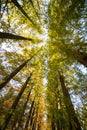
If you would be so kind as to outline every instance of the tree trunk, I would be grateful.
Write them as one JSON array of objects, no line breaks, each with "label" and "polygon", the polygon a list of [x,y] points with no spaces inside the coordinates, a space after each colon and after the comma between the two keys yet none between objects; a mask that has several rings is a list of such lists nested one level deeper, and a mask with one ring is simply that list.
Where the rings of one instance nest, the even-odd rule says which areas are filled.
[{"label": "tree trunk", "polygon": [[33,25],[35,26],[34,22],[32,20],[27,14],[21,6],[17,1],[18,0],[11,0],[14,4],[21,12],[32,24]]},{"label": "tree trunk", "polygon": [[52,130],[56,130],[55,127],[55,126],[54,122],[51,122],[51,126]]},{"label": "tree trunk", "polygon": [[33,120],[33,117],[35,113],[35,106],[32,113],[32,116],[30,122],[30,126],[32,126],[33,122],[34,118]]},{"label": "tree trunk", "polygon": [[[87,67],[87,54],[79,52],[79,54],[77,55],[77,61],[84,65],[85,67]],[[78,56],[79,55],[79,56]]]},{"label": "tree trunk", "polygon": [[[66,49],[67,58],[68,57],[69,57],[73,59],[78,61],[78,62],[82,64],[86,67],[87,67],[87,54],[84,52],[80,52],[80,50],[76,50],[68,48],[70,49],[67,49],[67,47],[65,45],[64,49]],[[66,48],[65,48],[65,47],[66,47]]]},{"label": "tree trunk", "polygon": [[1,14],[1,9],[2,5],[1,4],[1,0],[0,1],[0,12]]},{"label": "tree trunk", "polygon": [[25,130],[28,130],[28,126],[31,116],[34,104],[34,100],[33,99],[31,106],[27,120],[25,126]]},{"label": "tree trunk", "polygon": [[27,98],[27,99],[24,104],[23,107],[21,114],[19,118],[18,126],[16,130],[18,130],[20,126],[22,119],[22,118],[24,114],[24,112],[26,108],[30,95],[33,88],[33,85],[29,91]]},{"label": "tree trunk", "polygon": [[16,130],[16,127],[15,127],[18,120],[18,116],[16,115],[12,124],[12,125],[11,129],[14,130],[14,126]]},{"label": "tree trunk", "polygon": [[9,33],[4,32],[0,32],[0,38],[5,39],[9,39],[22,40],[27,40],[32,41],[32,39],[30,38],[26,38],[22,36],[16,35]]},{"label": "tree trunk", "polygon": [[[37,128],[37,124],[38,112],[38,106],[36,110],[36,114],[35,117],[34,115],[35,111],[35,107],[36,108],[35,106],[33,111],[31,120],[30,125],[32,130],[40,130]],[[34,116],[34,118],[32,117]]]},{"label": "tree trunk", "polygon": [[27,64],[34,56],[31,57],[31,58],[27,60],[16,69],[8,76],[4,79],[3,80],[3,81],[0,85],[0,89],[2,89],[14,76]]},{"label": "tree trunk", "polygon": [[68,114],[69,120],[70,124],[69,122],[70,126],[70,130],[81,130],[81,127],[78,119],[76,114],[75,113],[73,105],[71,101],[71,99],[68,91],[66,87],[64,82],[64,78],[60,73],[59,71],[59,77],[62,89],[63,94],[65,98],[64,102],[65,102],[66,109]]},{"label": "tree trunk", "polygon": [[26,81],[22,87],[20,91],[12,105],[10,110],[7,116],[6,117],[5,121],[2,126],[1,130],[5,130],[6,129],[9,122],[13,114],[18,103],[23,93],[26,88],[29,81],[32,75],[32,72],[29,77],[28,77]]}]

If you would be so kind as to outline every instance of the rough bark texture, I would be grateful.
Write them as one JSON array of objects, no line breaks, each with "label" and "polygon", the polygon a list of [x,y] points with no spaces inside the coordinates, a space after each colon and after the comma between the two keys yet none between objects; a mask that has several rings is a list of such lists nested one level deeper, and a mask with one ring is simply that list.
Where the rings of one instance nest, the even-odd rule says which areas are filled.
[{"label": "rough bark texture", "polygon": [[71,101],[71,99],[68,91],[65,85],[64,78],[59,72],[59,77],[62,89],[63,94],[65,98],[64,102],[65,102],[66,109],[68,114],[69,120],[70,124],[69,122],[70,126],[70,130],[81,130],[81,127],[78,119],[76,114],[75,113],[73,105]]},{"label": "rough bark texture", "polygon": [[6,129],[9,122],[13,114],[18,103],[23,93],[26,88],[29,81],[32,75],[32,72],[29,77],[28,77],[26,81],[22,87],[20,91],[12,105],[10,110],[7,116],[6,117],[5,121],[2,126],[1,130],[5,130]]}]

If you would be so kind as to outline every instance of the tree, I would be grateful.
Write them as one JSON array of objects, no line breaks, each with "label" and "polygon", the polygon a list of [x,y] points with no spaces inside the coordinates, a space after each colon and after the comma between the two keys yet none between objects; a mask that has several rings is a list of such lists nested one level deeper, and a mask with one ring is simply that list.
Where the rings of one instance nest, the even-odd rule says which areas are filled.
[{"label": "tree", "polygon": [[[86,86],[87,75],[86,71],[87,63],[87,40],[86,36],[87,24],[86,16],[87,2],[83,0],[49,0],[51,1],[37,0],[1,0],[0,3],[0,44],[0,80],[1,89],[0,94],[0,100],[1,120],[0,118],[1,126],[1,130],[9,129],[10,130],[26,129],[37,130],[45,130],[43,129],[52,130],[77,130],[86,129],[86,99]],[[85,67],[81,66],[84,65]]]},{"label": "tree", "polygon": [[27,40],[32,41],[32,39],[31,38],[27,38],[20,36],[9,33],[4,32],[0,32],[0,38],[4,39],[2,38],[6,39],[10,39],[21,40]]},{"label": "tree", "polygon": [[[63,55],[67,55],[67,59],[68,58],[71,60],[76,60],[82,64],[87,67],[87,61],[86,59],[87,55],[86,50],[84,46],[84,45],[86,42],[83,35],[83,29],[84,27],[85,28],[86,23],[85,16],[85,10],[82,14],[83,9],[84,11],[85,9],[84,4],[85,6],[85,2],[86,1],[82,0],[80,2],[77,0],[76,3],[75,3],[68,1],[66,6],[65,4],[64,6],[65,1],[61,2],[58,1],[52,2],[49,3],[48,13],[49,17],[50,24],[49,25],[49,35],[51,39],[52,44],[55,44],[58,48],[60,52],[65,54]],[[82,29],[82,25],[84,23],[80,20],[82,20],[82,16],[83,18],[85,23],[83,28]],[[70,14],[68,13],[70,10],[71,12]],[[84,35],[86,33],[84,29]],[[72,7],[74,9],[71,11]],[[78,3],[80,4],[75,4]],[[56,25],[56,29],[55,27]],[[74,25],[74,29],[73,27]],[[52,33],[51,31],[52,29]]]},{"label": "tree", "polygon": [[27,60],[23,63],[15,70],[8,76],[4,79],[4,80],[0,85],[0,89],[1,89],[14,77],[26,64],[34,57],[32,56],[31,58]]},{"label": "tree", "polygon": [[78,119],[76,114],[75,113],[73,106],[71,101],[70,96],[64,82],[64,78],[60,73],[59,71],[59,77],[62,89],[63,94],[65,99],[64,100],[66,108],[68,114],[70,125],[70,129],[73,130],[73,129],[77,130],[81,130],[81,127]]},{"label": "tree", "polygon": [[18,122],[18,126],[17,129],[19,129],[23,115],[24,115],[24,112],[26,108],[27,104],[29,100],[30,95],[33,88],[34,87],[31,87],[27,96],[27,98],[23,106],[23,108]]},{"label": "tree", "polygon": [[22,87],[20,91],[12,105],[10,110],[7,116],[6,117],[5,121],[2,126],[1,129],[1,130],[5,130],[8,124],[10,119],[11,119],[12,114],[13,114],[16,107],[21,97],[21,96],[26,88],[29,81],[32,75],[32,72],[29,77],[28,77],[26,81]]}]

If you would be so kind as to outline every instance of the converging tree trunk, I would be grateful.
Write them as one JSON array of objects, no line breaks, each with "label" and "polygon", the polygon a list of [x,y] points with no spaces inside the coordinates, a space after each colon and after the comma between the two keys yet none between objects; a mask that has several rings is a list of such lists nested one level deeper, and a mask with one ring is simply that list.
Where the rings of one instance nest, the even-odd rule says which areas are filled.
[{"label": "converging tree trunk", "polygon": [[34,121],[34,117],[33,119],[35,112],[36,108],[35,110],[35,105],[34,107],[31,118],[30,123],[30,125],[31,129]]},{"label": "converging tree trunk", "polygon": [[5,130],[6,129],[9,122],[13,114],[18,103],[23,93],[26,88],[29,81],[32,75],[32,72],[29,77],[28,77],[26,81],[22,87],[20,91],[12,105],[10,110],[9,111],[9,112],[6,117],[5,121],[2,126],[1,129],[1,130]]},{"label": "converging tree trunk", "polygon": [[73,106],[69,93],[65,85],[63,74],[62,76],[59,71],[59,77],[62,89],[63,94],[65,99],[64,100],[66,108],[67,113],[68,113],[69,120],[70,124],[69,122],[70,126],[70,130],[81,130],[81,127],[78,119]]},{"label": "converging tree trunk", "polygon": [[28,130],[28,126],[32,113],[32,112],[34,105],[34,100],[33,100],[30,108],[29,115],[28,114],[27,120],[25,125],[25,129],[23,130]]},{"label": "converging tree trunk", "polygon": [[32,39],[30,38],[26,38],[22,36],[16,35],[9,33],[4,32],[0,32],[0,38],[4,39],[8,39],[21,40],[27,40],[32,41]]},{"label": "converging tree trunk", "polygon": [[20,127],[20,123],[21,125],[22,118],[24,114],[24,112],[26,108],[27,104],[29,100],[30,95],[33,88],[33,86],[32,86],[29,91],[27,98],[23,106],[23,107],[20,117],[19,116],[18,126],[16,130],[18,130]]},{"label": "converging tree trunk", "polygon": [[16,69],[8,76],[7,77],[3,79],[3,81],[0,85],[0,89],[2,89],[14,76],[27,64],[34,56],[31,57],[31,58],[27,60],[23,63]]},{"label": "converging tree trunk", "polygon": [[54,114],[52,115],[51,124],[51,128],[52,130],[56,130],[55,125],[54,118]]},{"label": "converging tree trunk", "polygon": [[18,115],[15,115],[14,120],[12,124],[12,125],[11,129],[14,130],[15,129],[16,130],[16,124],[18,120]]},{"label": "converging tree trunk", "polygon": [[14,4],[21,12],[31,23],[35,26],[34,22],[32,20],[27,14],[21,6],[17,1],[18,0],[11,0]]},{"label": "converging tree trunk", "polygon": [[[37,119],[39,124],[41,122],[38,120],[38,106],[37,107],[35,106],[32,113],[32,118],[31,119],[32,119],[32,122],[30,122],[30,125],[32,130],[38,130],[38,128],[37,127],[39,127],[37,126]],[[35,108],[36,108],[36,109]],[[36,111],[35,111],[36,110]],[[34,114],[35,114],[35,115]],[[34,116],[34,117],[33,117]]]}]

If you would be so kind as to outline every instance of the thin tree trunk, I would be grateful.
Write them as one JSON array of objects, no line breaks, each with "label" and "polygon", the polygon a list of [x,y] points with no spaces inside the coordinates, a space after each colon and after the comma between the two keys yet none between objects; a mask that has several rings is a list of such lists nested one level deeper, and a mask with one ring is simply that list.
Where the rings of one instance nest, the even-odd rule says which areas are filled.
[{"label": "thin tree trunk", "polygon": [[51,122],[51,126],[52,130],[56,130],[55,127],[55,126],[54,122]]},{"label": "thin tree trunk", "polygon": [[0,38],[5,39],[9,39],[22,40],[27,40],[32,41],[32,39],[30,38],[26,38],[22,36],[16,35],[9,33],[4,32],[0,32]]},{"label": "thin tree trunk", "polygon": [[37,117],[35,117],[32,127],[32,130],[36,130],[36,127]]},{"label": "thin tree trunk", "polygon": [[6,129],[9,122],[13,114],[18,103],[23,93],[26,88],[29,81],[32,75],[32,72],[29,77],[28,77],[26,81],[22,87],[20,91],[12,105],[10,110],[7,116],[6,117],[5,121],[2,126],[1,130],[5,130]]},{"label": "thin tree trunk", "polygon": [[72,103],[71,100],[69,93],[66,87],[64,82],[64,78],[60,73],[59,71],[59,77],[62,89],[63,94],[65,98],[64,102],[65,102],[66,109],[68,114],[70,125],[70,130],[81,130],[81,127],[78,119],[76,113],[75,115],[75,111]]},{"label": "thin tree trunk", "polygon": [[33,117],[35,113],[35,106],[32,113],[32,117],[30,121],[30,126],[32,126],[33,122],[34,118],[33,120]]},{"label": "thin tree trunk", "polygon": [[31,57],[31,58],[27,60],[23,63],[10,74],[10,75],[3,79],[3,81],[0,85],[0,89],[2,89],[14,76],[27,64],[34,56]]},{"label": "thin tree trunk", "polygon": [[[32,121],[31,119],[30,125],[32,130],[37,130],[37,124],[36,126],[38,115],[38,108],[37,106],[36,113],[36,114],[34,118],[32,117]],[[32,116],[33,116],[34,116],[35,110],[36,107],[35,106],[32,114]]]},{"label": "thin tree trunk", "polygon": [[33,99],[31,106],[27,120],[25,126],[25,130],[28,130],[28,126],[31,116],[34,104],[34,100]]},{"label": "thin tree trunk", "polygon": [[18,0],[11,0],[14,4],[21,12],[31,23],[35,26],[34,22],[32,20],[27,14],[21,6],[17,1]]},{"label": "thin tree trunk", "polygon": [[10,129],[14,130],[14,128],[18,120],[18,116],[16,115],[14,120],[12,124],[12,128]]},{"label": "thin tree trunk", "polygon": [[0,1],[0,14],[1,12],[1,6],[2,8],[1,4],[1,0]]},{"label": "thin tree trunk", "polygon": [[15,130],[18,130],[20,126],[22,119],[22,118],[24,114],[24,112],[26,108],[30,95],[33,88],[33,86],[32,86],[29,91],[27,98],[27,99],[24,104],[23,107],[23,109],[20,116],[17,129]]}]

